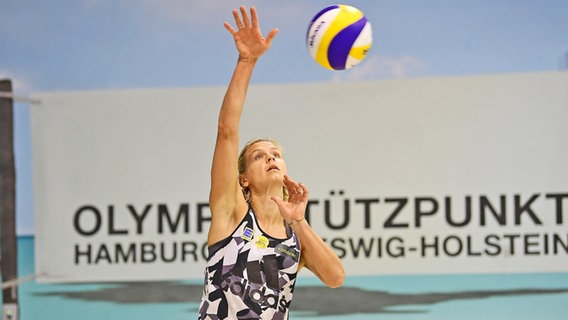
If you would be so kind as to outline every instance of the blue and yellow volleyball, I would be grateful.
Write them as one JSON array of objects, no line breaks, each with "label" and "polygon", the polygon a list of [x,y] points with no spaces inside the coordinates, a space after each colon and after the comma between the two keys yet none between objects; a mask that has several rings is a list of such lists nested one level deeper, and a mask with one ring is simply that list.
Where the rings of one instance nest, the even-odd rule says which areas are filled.
[{"label": "blue and yellow volleyball", "polygon": [[329,6],[323,9],[314,16],[308,28],[306,39],[308,50],[315,61],[326,68],[333,70],[342,70],[352,68],[363,60],[366,56],[372,45],[372,29],[370,23],[359,9],[348,5],[340,4]]}]

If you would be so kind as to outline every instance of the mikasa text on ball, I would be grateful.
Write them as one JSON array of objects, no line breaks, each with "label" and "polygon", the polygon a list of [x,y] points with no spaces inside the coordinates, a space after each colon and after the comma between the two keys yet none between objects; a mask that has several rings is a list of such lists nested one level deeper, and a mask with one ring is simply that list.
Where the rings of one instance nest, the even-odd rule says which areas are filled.
[{"label": "mikasa text on ball", "polygon": [[372,31],[370,23],[359,9],[348,5],[339,4],[326,7],[316,14],[312,20],[308,28],[306,40],[309,52],[316,62],[329,69],[336,70],[341,70],[348,69],[356,65],[364,59],[372,44]]}]

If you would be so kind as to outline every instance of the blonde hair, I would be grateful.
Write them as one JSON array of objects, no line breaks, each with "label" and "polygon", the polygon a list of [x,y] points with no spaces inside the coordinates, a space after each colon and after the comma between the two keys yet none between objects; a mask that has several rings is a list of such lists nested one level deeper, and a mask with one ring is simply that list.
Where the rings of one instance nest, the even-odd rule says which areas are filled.
[{"label": "blonde hair", "polygon": [[[238,175],[243,174],[246,170],[247,163],[246,154],[249,149],[255,144],[261,142],[267,142],[271,143],[277,147],[283,153],[283,149],[281,146],[276,140],[269,138],[256,138],[258,139],[253,139],[247,142],[242,149],[238,157]],[[250,189],[241,186],[242,188],[243,195],[246,201],[250,204],[251,198],[251,194]],[[286,200],[288,199],[288,192],[285,186],[283,186],[283,199]]]}]

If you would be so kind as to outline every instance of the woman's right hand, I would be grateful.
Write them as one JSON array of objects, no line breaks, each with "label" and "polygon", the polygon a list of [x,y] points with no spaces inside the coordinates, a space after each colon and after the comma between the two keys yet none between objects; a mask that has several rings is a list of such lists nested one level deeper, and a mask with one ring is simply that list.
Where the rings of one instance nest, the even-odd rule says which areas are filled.
[{"label": "woman's right hand", "polygon": [[265,38],[262,34],[259,26],[257,13],[255,7],[251,6],[250,11],[251,17],[250,20],[246,8],[242,5],[239,7],[242,18],[241,18],[237,9],[233,9],[233,14],[237,28],[236,30],[227,22],[224,23],[225,28],[233,35],[236,46],[239,53],[239,60],[250,60],[254,61],[267,51],[270,47],[273,39],[279,31],[277,28],[272,29]]}]

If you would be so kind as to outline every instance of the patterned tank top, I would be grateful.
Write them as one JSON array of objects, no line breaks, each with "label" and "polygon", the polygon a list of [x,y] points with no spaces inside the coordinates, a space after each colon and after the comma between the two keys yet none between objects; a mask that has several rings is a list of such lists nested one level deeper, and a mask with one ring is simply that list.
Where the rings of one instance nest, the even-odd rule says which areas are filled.
[{"label": "patterned tank top", "polygon": [[286,225],[288,238],[284,239],[276,239],[263,232],[256,219],[253,209],[250,206],[248,212],[230,237],[209,246],[209,255],[205,272],[204,289],[199,312],[199,319],[272,319],[281,320],[288,319],[288,313],[292,298],[300,257],[300,245],[299,240],[293,230]]}]

